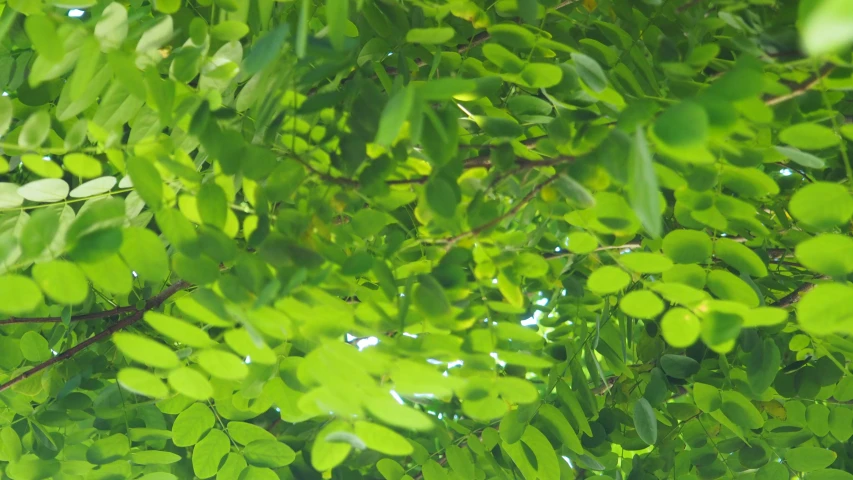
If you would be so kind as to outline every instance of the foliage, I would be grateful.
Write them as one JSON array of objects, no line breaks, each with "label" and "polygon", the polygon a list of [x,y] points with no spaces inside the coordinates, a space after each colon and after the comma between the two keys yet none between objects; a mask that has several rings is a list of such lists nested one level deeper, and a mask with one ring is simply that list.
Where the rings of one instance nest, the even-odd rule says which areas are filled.
[{"label": "foliage", "polygon": [[853,353],[853,261],[851,171],[853,2],[834,0],[0,0],[0,286],[0,477],[15,479],[491,479],[656,478],[853,480],[853,378],[847,373]]}]

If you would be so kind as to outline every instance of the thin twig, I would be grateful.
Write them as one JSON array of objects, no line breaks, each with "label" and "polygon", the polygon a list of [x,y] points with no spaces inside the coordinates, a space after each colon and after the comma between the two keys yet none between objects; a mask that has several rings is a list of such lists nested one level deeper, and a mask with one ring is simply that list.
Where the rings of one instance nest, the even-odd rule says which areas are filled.
[{"label": "thin twig", "polygon": [[800,85],[793,90],[788,94],[771,98],[765,101],[765,104],[769,106],[773,106],[803,95],[822,82],[823,79],[831,73],[834,69],[834,65],[827,65],[822,67],[817,76],[811,80]]},{"label": "thin twig", "polygon": [[[104,311],[78,315],[70,317],[71,322],[94,320],[101,319],[126,313],[131,313],[139,310],[134,306],[125,306]],[[62,322],[62,317],[31,317],[25,318],[11,317],[5,320],[0,320],[0,325],[18,324],[25,323],[58,323]]]},{"label": "thin twig", "polygon": [[41,371],[51,366],[70,358],[87,347],[101,340],[110,336],[116,332],[134,324],[142,318],[145,312],[158,307],[170,297],[179,291],[187,288],[191,285],[184,281],[180,281],[168,287],[160,293],[147,301],[143,309],[138,310],[133,314],[120,321],[113,324],[104,330],[93,336],[79,343],[73,347],[32,368],[0,385],[0,392],[7,390],[16,384],[29,378]]},{"label": "thin twig", "polygon": [[471,236],[475,236],[482,232],[495,226],[504,220],[516,214],[526,205],[546,186],[559,178],[559,173],[550,177],[546,180],[533,188],[527,195],[518,202],[506,213],[490,221],[471,230],[450,238],[444,241],[448,248],[455,244],[460,240]]},{"label": "thin twig", "polygon": [[816,285],[812,283],[805,283],[787,295],[783,297],[772,306],[783,308],[790,306],[797,303],[801,298],[805,294],[813,289]]},{"label": "thin twig", "polygon": [[697,5],[703,1],[701,0],[691,0],[676,9],[676,13],[681,13],[688,9],[693,7]]}]

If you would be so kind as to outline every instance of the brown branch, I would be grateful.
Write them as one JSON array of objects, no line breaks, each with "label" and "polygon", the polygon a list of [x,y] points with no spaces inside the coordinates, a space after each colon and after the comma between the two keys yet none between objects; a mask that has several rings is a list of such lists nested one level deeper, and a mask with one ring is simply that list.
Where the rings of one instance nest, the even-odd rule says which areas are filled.
[{"label": "brown branch", "polygon": [[788,307],[798,302],[804,294],[812,290],[816,285],[812,283],[805,283],[787,295],[778,300],[773,306],[783,308]]},{"label": "brown branch", "polygon": [[546,186],[559,178],[559,174],[550,177],[546,180],[533,188],[528,194],[517,203],[506,213],[490,221],[471,230],[447,239],[441,243],[445,243],[448,249],[460,240],[471,236],[475,236],[495,226],[504,220],[516,214],[526,205]]},{"label": "brown branch", "polygon": [[824,78],[828,76],[834,69],[834,65],[826,65],[821,68],[818,75],[811,80],[799,85],[788,94],[771,98],[765,101],[765,104],[769,106],[773,106],[803,95],[822,82]]},{"label": "brown branch", "polygon": [[177,292],[190,286],[186,281],[180,281],[163,290],[162,292],[146,301],[144,308],[135,311],[135,313],[118,322],[114,323],[104,330],[93,336],[79,343],[73,347],[61,353],[0,385],[0,392],[7,390],[16,384],[29,378],[39,372],[51,366],[70,358],[94,343],[110,336],[116,332],[134,324],[142,318],[145,312],[158,307],[166,300]]},{"label": "brown branch", "polygon": [[[133,306],[126,306],[124,307],[119,307],[109,310],[72,316],[70,320],[73,322],[101,319],[126,313],[136,312],[138,309]],[[10,317],[8,319],[0,320],[0,326],[12,324],[31,323],[58,323],[62,322],[62,317],[30,317],[26,318]]]}]

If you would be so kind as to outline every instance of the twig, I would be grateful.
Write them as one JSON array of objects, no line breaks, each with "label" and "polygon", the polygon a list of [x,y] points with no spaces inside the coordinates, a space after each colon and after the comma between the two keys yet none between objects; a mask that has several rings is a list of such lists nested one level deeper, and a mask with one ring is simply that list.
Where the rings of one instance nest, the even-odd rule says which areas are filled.
[{"label": "twig", "polygon": [[[109,310],[78,315],[71,317],[71,322],[93,320],[101,319],[126,313],[136,312],[138,309],[134,306],[127,306],[123,307],[119,307]],[[0,320],[0,325],[18,324],[25,323],[58,323],[62,322],[62,317],[32,317],[26,318],[10,317],[5,320]]]},{"label": "twig", "polygon": [[792,305],[798,302],[804,294],[812,290],[816,285],[812,283],[805,283],[787,295],[783,297],[773,305],[777,307],[784,308]]},{"label": "twig", "polygon": [[491,228],[508,218],[516,214],[526,205],[546,186],[559,178],[559,173],[552,176],[532,189],[524,198],[518,202],[506,213],[490,221],[471,230],[455,236],[448,239],[443,242],[449,248],[460,240],[471,236],[475,236],[482,232]]},{"label": "twig", "polygon": [[691,0],[676,9],[676,13],[681,13],[688,9],[693,7],[697,5],[703,1],[701,0]]},{"label": "twig", "polygon": [[110,336],[116,332],[134,324],[142,318],[145,312],[158,307],[166,300],[177,292],[190,286],[186,281],[180,281],[168,287],[160,293],[146,302],[144,308],[139,310],[122,320],[111,325],[106,329],[63,352],[0,385],[0,392],[5,391],[16,384],[29,378],[39,372],[53,365],[61,362],[73,356],[94,343]]},{"label": "twig", "polygon": [[834,65],[827,65],[822,67],[817,76],[808,82],[802,84],[793,90],[788,94],[771,98],[765,101],[765,104],[769,106],[773,106],[803,95],[820,83],[827,76],[834,70]]}]

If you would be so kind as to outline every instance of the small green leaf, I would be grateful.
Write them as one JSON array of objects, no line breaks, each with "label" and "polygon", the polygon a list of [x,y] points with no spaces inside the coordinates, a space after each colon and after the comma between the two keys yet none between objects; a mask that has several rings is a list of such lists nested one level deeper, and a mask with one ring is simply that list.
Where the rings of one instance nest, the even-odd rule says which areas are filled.
[{"label": "small green leaf", "polygon": [[25,359],[32,362],[38,363],[43,362],[51,358],[51,352],[50,347],[46,339],[41,335],[34,331],[28,331],[20,338],[20,348]]},{"label": "small green leaf", "polygon": [[31,182],[17,189],[17,194],[27,200],[40,203],[52,203],[62,201],[68,196],[69,190],[69,186],[65,181],[55,178],[47,178]]},{"label": "small green leaf", "polygon": [[690,346],[699,338],[701,326],[697,317],[691,312],[684,308],[679,307],[668,310],[661,321],[662,334],[667,343],[676,348],[685,348]]},{"label": "small green leaf", "polygon": [[28,117],[24,123],[19,136],[18,141],[21,147],[32,149],[38,148],[44,143],[48,136],[50,131],[50,118],[49,113],[43,110],[39,110]]},{"label": "small green leaf", "polygon": [[594,271],[589,277],[587,281],[587,288],[591,291],[598,294],[604,294],[615,293],[627,287],[631,280],[630,275],[620,268],[612,266],[604,266]]},{"label": "small green leaf", "polygon": [[213,345],[214,343],[205,331],[189,323],[179,319],[156,312],[149,311],[145,313],[144,320],[158,332],[177,342],[182,343],[191,347],[201,348]]},{"label": "small green leaf", "polygon": [[657,440],[657,420],[650,404],[645,398],[640,398],[635,403],[633,411],[634,424],[640,438],[646,443],[653,446]]},{"label": "small green leaf", "polygon": [[133,393],[154,398],[166,398],[169,394],[169,390],[159,377],[147,371],[135,368],[123,368],[118,373],[116,378],[119,384],[127,390]]},{"label": "small green leaf", "polygon": [[176,391],[190,398],[197,400],[208,400],[213,394],[213,388],[206,377],[194,369],[189,367],[181,367],[170,372],[168,376],[169,385]]},{"label": "small green leaf", "polygon": [[699,231],[679,229],[671,232],[664,237],[662,245],[663,253],[676,263],[703,263],[711,256],[713,248],[711,240],[706,233]]},{"label": "small green leaf", "polygon": [[203,479],[211,478],[217,474],[221,462],[229,452],[231,446],[228,436],[220,430],[212,429],[207,434],[202,440],[195,445],[193,449],[192,460],[193,471],[198,478]]},{"label": "small green leaf", "polygon": [[[826,0],[813,3],[814,7],[808,10],[801,7],[800,10],[808,12],[805,18],[800,17],[798,24],[800,31],[802,44],[805,50],[810,56],[815,57],[841,50],[853,43],[853,6],[845,0]],[[818,480],[816,477],[809,476],[809,480]]]},{"label": "small green leaf", "polygon": [[581,53],[572,53],[571,56],[581,80],[591,89],[596,92],[602,92],[607,86],[607,79],[600,65],[592,58]]},{"label": "small green leaf", "polygon": [[705,110],[699,105],[693,102],[685,101],[670,107],[662,113],[655,123],[653,129],[655,135],[664,145],[674,148],[689,148],[705,146],[709,133],[709,121]]},{"label": "small green leaf", "polygon": [[753,251],[739,242],[726,238],[719,238],[715,244],[715,255],[724,262],[737,270],[741,273],[755,277],[762,277],[767,276],[767,270],[766,266],[759,256]]},{"label": "small green leaf", "polygon": [[645,135],[642,129],[636,129],[630,157],[629,198],[631,205],[647,232],[654,238],[660,238],[662,227],[661,203],[657,178]]},{"label": "small green leaf", "polygon": [[627,294],[620,300],[619,305],[621,311],[631,317],[642,319],[653,319],[663,311],[665,307],[663,302],[657,295],[650,291],[646,290],[635,290]]},{"label": "small green leaf", "polygon": [[390,146],[398,136],[412,109],[413,109],[415,101],[415,89],[410,87],[405,87],[394,94],[387,103],[381,115],[375,141],[375,143],[384,146]]},{"label": "small green leaf", "polygon": [[392,430],[380,425],[364,421],[356,421],[354,427],[354,432],[356,436],[363,440],[367,448],[389,455],[405,456],[412,453],[413,448],[405,438]]},{"label": "small green leaf", "polygon": [[140,335],[123,332],[118,332],[112,336],[113,341],[122,353],[130,359],[143,364],[158,368],[164,368],[168,369],[176,367],[179,363],[177,355],[171,349],[160,343]]},{"label": "small green leaf", "polygon": [[825,161],[822,159],[806,152],[801,151],[797,149],[788,147],[776,146],[775,150],[794,162],[804,167],[811,168],[821,169],[826,167]]},{"label": "small green leaf", "polygon": [[287,445],[281,442],[272,440],[257,440],[246,445],[242,452],[248,464],[254,466],[260,467],[275,468],[283,467],[290,464],[295,460],[296,456],[295,452]]},{"label": "small green leaf", "polygon": [[853,272],[853,239],[847,236],[833,233],[819,235],[799,243],[795,249],[797,260],[805,267],[818,273],[834,277],[842,277]]},{"label": "small green leaf", "polygon": [[201,403],[194,403],[178,415],[172,426],[172,436],[175,446],[182,447],[186,447],[194,445],[199,441],[206,432],[212,428],[215,422],[214,415],[208,407]]},{"label": "small green leaf", "polygon": [[347,432],[351,431],[351,427],[343,421],[338,420],[330,423],[324,427],[318,432],[311,449],[311,464],[315,470],[322,472],[330,470],[337,466],[345,460],[353,448],[351,444],[346,442],[332,441],[329,438],[331,434],[338,432]]},{"label": "small green leaf", "polygon": [[0,312],[9,315],[18,316],[35,310],[43,301],[42,293],[37,284],[27,277],[20,275],[10,274],[0,275]]},{"label": "small green leaf", "polygon": [[326,15],[330,41],[333,47],[337,50],[343,50],[345,37],[345,32],[348,20],[349,8],[349,0],[329,0],[326,4]]},{"label": "small green leaf", "polygon": [[800,149],[807,150],[818,150],[831,147],[838,145],[841,140],[832,129],[824,126],[812,123],[802,123],[785,128],[779,134],[779,139],[783,142]]},{"label": "small green leaf", "polygon": [[681,355],[666,354],[661,357],[660,362],[660,366],[667,375],[674,378],[686,379],[700,371],[700,364],[692,358]]},{"label": "small green leaf", "polygon": [[406,41],[410,43],[433,44],[442,44],[447,42],[455,36],[455,32],[453,28],[449,27],[438,27],[436,28],[413,28],[408,30],[406,34]]},{"label": "small green leaf", "polygon": [[61,260],[55,260],[50,262],[34,265],[32,272],[33,279],[47,296],[56,302],[71,305],[82,303],[88,296],[89,288],[86,278],[80,268],[73,263]]},{"label": "small green leaf", "polygon": [[97,465],[105,465],[123,458],[130,452],[130,443],[127,437],[122,434],[115,434],[108,437],[95,441],[86,451],[86,460],[91,463]]},{"label": "small green leaf", "polygon": [[198,352],[197,361],[200,366],[211,375],[215,377],[227,380],[241,380],[248,375],[248,367],[240,358],[231,353],[220,350],[210,349]]},{"label": "small green leaf", "polygon": [[[793,217],[811,227],[821,230],[826,230],[847,223],[853,216],[853,198],[843,185],[825,182],[815,182],[798,189],[791,198],[788,208]],[[832,208],[825,208],[826,205],[832,205]]]},{"label": "small green leaf", "polygon": [[98,177],[102,172],[102,166],[100,162],[94,158],[88,155],[79,153],[72,153],[65,156],[62,161],[66,169],[75,175],[85,178],[91,178]]}]

